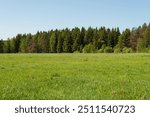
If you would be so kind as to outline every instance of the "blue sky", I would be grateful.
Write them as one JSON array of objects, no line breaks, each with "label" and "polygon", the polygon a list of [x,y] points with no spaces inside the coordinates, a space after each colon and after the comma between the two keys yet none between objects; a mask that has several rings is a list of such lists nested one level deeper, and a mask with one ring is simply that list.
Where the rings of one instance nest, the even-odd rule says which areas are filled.
[{"label": "blue sky", "polygon": [[46,31],[52,29],[60,29],[68,27],[69,28],[78,27],[82,27],[82,26],[86,27],[86,28],[90,26],[95,27],[105,26],[109,28],[116,27],[120,27],[121,31],[122,29],[135,27],[141,25],[146,22],[146,23],[150,23],[150,0],[0,0],[0,40],[1,38],[5,39],[9,37],[12,37],[19,33],[35,33],[39,30],[42,31]]}]

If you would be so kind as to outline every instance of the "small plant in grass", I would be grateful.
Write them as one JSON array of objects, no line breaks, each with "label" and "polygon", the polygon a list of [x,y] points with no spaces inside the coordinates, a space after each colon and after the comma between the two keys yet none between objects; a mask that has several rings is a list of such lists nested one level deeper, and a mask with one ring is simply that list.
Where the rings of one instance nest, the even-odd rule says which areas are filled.
[{"label": "small plant in grass", "polygon": [[122,51],[124,53],[132,53],[134,51],[130,48],[124,47]]},{"label": "small plant in grass", "polygon": [[80,51],[75,51],[72,53],[80,53]]},{"label": "small plant in grass", "polygon": [[103,49],[99,49],[98,52],[99,53],[104,53],[104,50]]},{"label": "small plant in grass", "polygon": [[121,50],[119,48],[115,48],[117,49],[114,49],[114,53],[121,53]]},{"label": "small plant in grass", "polygon": [[112,53],[113,51],[112,47],[107,46],[104,50],[104,53]]}]

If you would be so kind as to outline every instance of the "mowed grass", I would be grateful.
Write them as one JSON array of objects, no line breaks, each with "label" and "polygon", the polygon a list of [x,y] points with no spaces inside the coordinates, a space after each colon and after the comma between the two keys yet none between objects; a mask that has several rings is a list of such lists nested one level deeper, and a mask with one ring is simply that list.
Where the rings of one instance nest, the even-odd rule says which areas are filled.
[{"label": "mowed grass", "polygon": [[0,54],[0,99],[10,99],[14,100],[19,99],[35,99],[42,100],[40,99],[59,100],[86,100],[117,99],[150,99],[150,54]]}]

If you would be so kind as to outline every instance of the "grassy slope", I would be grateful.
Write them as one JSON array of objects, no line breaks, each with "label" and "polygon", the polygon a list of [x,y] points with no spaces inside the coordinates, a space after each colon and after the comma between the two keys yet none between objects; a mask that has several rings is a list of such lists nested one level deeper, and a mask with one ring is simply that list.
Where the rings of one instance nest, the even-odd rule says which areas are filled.
[{"label": "grassy slope", "polygon": [[3,53],[0,57],[0,99],[150,99],[150,54],[88,54],[15,54],[7,55]]}]

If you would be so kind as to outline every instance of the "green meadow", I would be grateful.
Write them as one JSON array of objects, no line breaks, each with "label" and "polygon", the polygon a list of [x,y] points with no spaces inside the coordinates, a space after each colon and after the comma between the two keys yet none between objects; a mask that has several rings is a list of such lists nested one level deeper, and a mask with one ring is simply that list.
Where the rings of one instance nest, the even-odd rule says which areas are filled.
[{"label": "green meadow", "polygon": [[123,99],[135,99],[137,100],[150,99],[150,54],[0,54],[0,99],[9,100],[33,100],[31,99],[38,100],[93,100],[106,100],[110,99],[114,100],[118,99],[122,100]]}]

